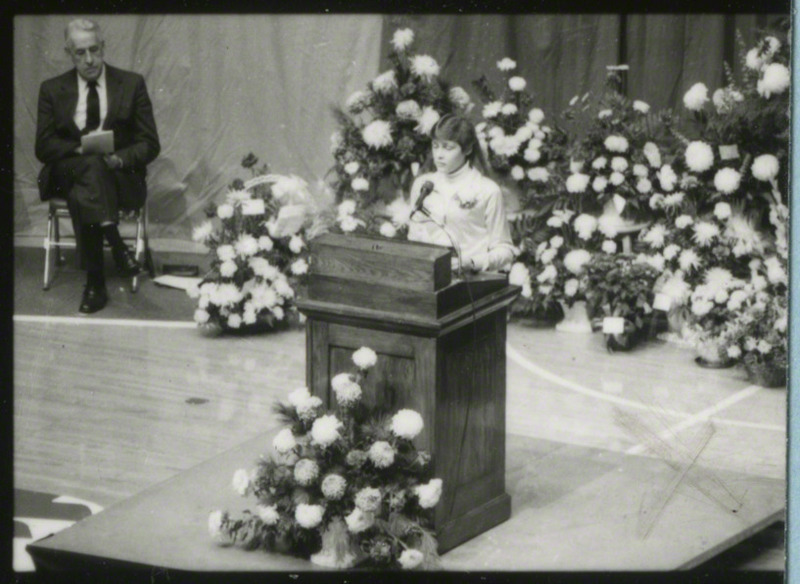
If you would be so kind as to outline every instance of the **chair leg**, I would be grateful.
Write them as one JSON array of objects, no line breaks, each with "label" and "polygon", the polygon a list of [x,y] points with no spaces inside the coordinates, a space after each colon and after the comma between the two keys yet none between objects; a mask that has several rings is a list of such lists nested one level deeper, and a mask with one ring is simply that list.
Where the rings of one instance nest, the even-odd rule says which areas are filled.
[{"label": "chair leg", "polygon": [[51,273],[51,257],[53,229],[53,224],[54,218],[52,214],[48,215],[47,233],[44,241],[45,255],[45,260],[43,282],[43,290],[49,290]]},{"label": "chair leg", "polygon": [[[61,247],[60,246],[60,218],[56,215],[53,222],[53,230],[56,254],[55,262],[57,266],[63,266],[66,262],[66,260]],[[77,239],[77,233],[76,235],[76,241]]]},{"label": "chair leg", "polygon": [[[143,260],[145,248],[143,237],[143,228],[141,214],[137,221],[136,229],[135,250],[135,257],[137,262],[141,265]],[[131,289],[132,293],[137,293],[139,286],[139,274],[133,276]]]}]

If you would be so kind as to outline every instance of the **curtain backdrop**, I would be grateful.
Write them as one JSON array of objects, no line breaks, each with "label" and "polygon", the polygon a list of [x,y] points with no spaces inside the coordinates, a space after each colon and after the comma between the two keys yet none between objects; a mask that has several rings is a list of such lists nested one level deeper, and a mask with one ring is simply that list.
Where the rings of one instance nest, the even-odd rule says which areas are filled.
[{"label": "curtain backdrop", "polygon": [[[201,220],[206,203],[220,198],[233,177],[244,176],[238,162],[251,150],[277,172],[298,174],[311,183],[322,178],[332,163],[328,140],[336,125],[329,110],[388,66],[389,39],[397,28],[409,26],[416,32],[415,50],[433,56],[442,66],[442,76],[477,97],[471,82],[485,73],[493,87],[499,87],[502,77],[495,63],[506,55],[518,61],[518,72],[527,79],[535,101],[551,117],[562,111],[572,96],[602,89],[606,65],[628,63],[628,96],[649,102],[654,108],[671,107],[679,111],[683,94],[694,82],[704,81],[712,90],[723,83],[723,59],[740,68],[734,57],[736,30],[751,45],[758,29],[776,20],[765,15],[581,15],[530,14],[522,15],[211,15],[97,16],[106,36],[106,60],[113,65],[138,71],[146,78],[162,143],[162,153],[149,169],[151,237],[188,242],[192,226]],[[69,16],[27,16],[14,18],[15,234],[44,234],[46,207],[39,201],[35,179],[40,167],[33,154],[38,87],[41,82],[72,67],[63,50],[63,28]]]}]

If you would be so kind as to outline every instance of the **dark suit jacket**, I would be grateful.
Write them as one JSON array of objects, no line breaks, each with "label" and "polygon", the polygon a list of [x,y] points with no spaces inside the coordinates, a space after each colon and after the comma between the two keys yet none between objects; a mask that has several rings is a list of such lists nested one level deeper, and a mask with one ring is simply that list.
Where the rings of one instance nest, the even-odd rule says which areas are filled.
[{"label": "dark suit jacket", "polygon": [[[125,201],[136,206],[141,206],[146,196],[146,185],[145,181],[146,165],[156,158],[161,149],[150,100],[143,77],[137,73],[121,70],[105,63],[108,107],[103,129],[114,131],[115,153],[123,160],[123,169],[117,172],[121,204]],[[77,70],[73,69],[61,75],[43,82],[39,92],[35,149],[36,157],[45,164],[39,176],[39,187],[41,199],[46,200],[55,196],[66,197],[66,193],[57,192],[50,178],[53,163],[70,156],[74,156],[74,150],[81,144],[81,132],[74,122],[73,118],[78,99],[78,87]]]}]

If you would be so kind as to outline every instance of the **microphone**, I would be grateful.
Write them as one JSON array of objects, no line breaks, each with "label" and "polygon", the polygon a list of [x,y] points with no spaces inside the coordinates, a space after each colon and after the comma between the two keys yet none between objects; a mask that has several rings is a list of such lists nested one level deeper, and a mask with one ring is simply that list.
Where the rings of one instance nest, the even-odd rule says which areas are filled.
[{"label": "microphone", "polygon": [[434,189],[434,183],[431,181],[426,181],[422,186],[420,190],[420,195],[415,204],[414,212],[418,211],[427,214],[423,208],[424,203],[425,199],[429,196]]}]

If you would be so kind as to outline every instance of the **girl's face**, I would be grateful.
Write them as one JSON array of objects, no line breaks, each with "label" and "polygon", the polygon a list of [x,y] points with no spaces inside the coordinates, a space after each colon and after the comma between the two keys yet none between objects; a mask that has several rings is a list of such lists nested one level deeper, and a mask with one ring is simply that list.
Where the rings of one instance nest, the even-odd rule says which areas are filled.
[{"label": "girl's face", "polygon": [[466,160],[466,155],[459,144],[454,141],[434,138],[432,142],[432,149],[433,161],[438,171],[446,173],[450,173],[456,170],[462,166]]}]

